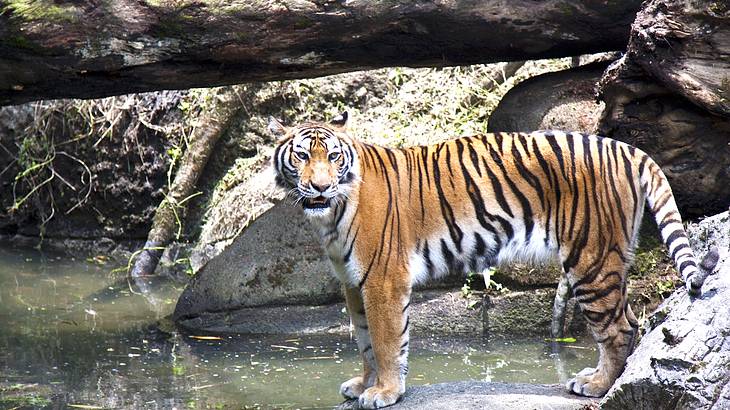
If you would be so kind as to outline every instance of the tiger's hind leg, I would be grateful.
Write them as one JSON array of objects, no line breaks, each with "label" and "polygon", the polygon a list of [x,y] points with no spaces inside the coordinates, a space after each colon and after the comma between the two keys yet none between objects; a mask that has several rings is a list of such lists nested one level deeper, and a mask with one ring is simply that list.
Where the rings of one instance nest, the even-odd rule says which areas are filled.
[{"label": "tiger's hind leg", "polygon": [[597,367],[584,369],[566,383],[566,387],[574,393],[585,396],[599,397],[605,394],[623,370],[628,356],[632,352],[635,336],[638,330],[638,323],[628,304],[626,276],[626,263],[621,257],[622,252],[618,252],[614,246],[611,251],[607,251],[602,255],[603,260],[590,260],[590,257],[582,257],[574,267],[570,269],[568,275],[574,296],[585,316],[599,349],[599,359]]},{"label": "tiger's hind leg", "polygon": [[567,276],[563,276],[560,281],[557,287],[553,305],[551,328],[551,336],[554,338],[563,338],[565,323],[567,306],[571,296],[569,283]]}]

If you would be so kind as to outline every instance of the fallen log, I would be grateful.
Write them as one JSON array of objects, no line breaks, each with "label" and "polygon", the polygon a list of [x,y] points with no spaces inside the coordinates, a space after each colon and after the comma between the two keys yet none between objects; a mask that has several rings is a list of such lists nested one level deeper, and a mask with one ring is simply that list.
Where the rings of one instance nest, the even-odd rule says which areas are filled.
[{"label": "fallen log", "polygon": [[337,2],[288,0],[273,2],[238,0],[228,2],[176,1],[53,2],[46,0],[12,2],[0,9],[0,105],[15,104],[36,99],[65,97],[88,98],[161,89],[176,89],[237,83],[309,77],[387,66],[439,66],[558,57],[624,49],[628,38],[629,27],[641,3],[637,0],[600,1],[516,0],[505,6],[504,1],[488,0],[469,2],[412,1],[386,2],[355,1]]},{"label": "fallen log", "polygon": [[688,0],[655,0],[647,3],[638,14],[632,28],[632,33],[627,51],[632,62],[638,65],[652,77],[672,92],[683,96],[695,104],[715,114],[730,116],[730,43],[730,3],[724,1],[706,0],[702,1]]},{"label": "fallen log", "polygon": [[662,167],[674,190],[677,202],[684,217],[696,217],[715,214],[725,210],[730,196],[730,185],[726,182],[730,176],[730,46],[730,7],[727,3],[710,0],[693,1],[685,0],[652,0],[646,2],[632,27],[631,37],[625,56],[607,70],[599,84],[600,99],[605,102],[605,109],[598,127],[601,134],[627,142],[647,152]]}]

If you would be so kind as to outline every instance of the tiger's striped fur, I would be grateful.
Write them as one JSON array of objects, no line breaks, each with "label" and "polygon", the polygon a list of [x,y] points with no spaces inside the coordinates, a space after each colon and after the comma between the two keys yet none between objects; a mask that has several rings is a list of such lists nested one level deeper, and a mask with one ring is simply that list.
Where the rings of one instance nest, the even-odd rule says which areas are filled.
[{"label": "tiger's striped fur", "polygon": [[323,243],[338,278],[343,282],[348,310],[351,316],[364,364],[364,374],[341,384],[341,394],[358,399],[364,409],[392,405],[404,391],[409,343],[409,301],[413,284],[454,271],[479,271],[508,260],[559,260],[598,344],[601,358],[596,369],[586,369],[566,384],[568,389],[580,395],[602,396],[624,368],[638,326],[627,300],[625,273],[632,260],[645,200],[657,221],[663,239],[691,293],[698,294],[705,274],[715,266],[709,257],[701,270],[692,252],[670,188],[660,167],[641,150],[614,140],[586,134],[557,132],[502,133],[460,138],[433,145],[391,149],[358,142],[345,134],[344,116],[334,124],[306,123],[289,129],[272,119],[270,129],[283,137],[273,156],[279,184],[292,190],[303,203],[306,213],[320,228]]}]

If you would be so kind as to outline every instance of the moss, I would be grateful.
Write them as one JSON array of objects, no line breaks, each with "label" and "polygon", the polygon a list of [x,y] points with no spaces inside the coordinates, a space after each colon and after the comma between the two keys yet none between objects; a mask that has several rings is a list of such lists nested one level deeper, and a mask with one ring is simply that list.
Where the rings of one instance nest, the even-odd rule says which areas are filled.
[{"label": "moss", "polygon": [[46,396],[51,396],[51,390],[48,386],[33,384],[24,384],[20,383],[14,384],[3,384],[0,384],[0,408],[14,408],[37,408],[46,407],[52,403]]},{"label": "moss", "polygon": [[60,5],[55,2],[46,0],[9,0],[2,10],[11,12],[13,17],[29,21],[69,22],[75,22],[78,18],[78,9],[72,5]]},{"label": "moss", "polygon": [[161,37],[176,37],[181,34],[185,34],[185,30],[182,19],[178,17],[162,16],[159,21],[155,28],[155,34]]},{"label": "moss", "polygon": [[21,35],[14,35],[3,38],[0,42],[6,45],[11,47],[29,50],[34,51],[38,51],[44,49],[26,37]]},{"label": "moss", "polygon": [[40,396],[32,395],[26,396],[6,397],[0,398],[0,408],[16,409],[17,408],[38,408],[45,407],[51,404],[51,401],[46,398]]},{"label": "moss", "polygon": [[730,5],[725,1],[716,1],[712,2],[708,5],[708,9],[710,14],[721,17],[730,14]]}]

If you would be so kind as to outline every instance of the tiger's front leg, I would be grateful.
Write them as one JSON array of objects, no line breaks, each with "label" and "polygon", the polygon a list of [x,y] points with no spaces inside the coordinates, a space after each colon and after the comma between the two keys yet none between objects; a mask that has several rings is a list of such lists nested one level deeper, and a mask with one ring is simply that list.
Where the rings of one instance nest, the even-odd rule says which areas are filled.
[{"label": "tiger's front leg", "polygon": [[[378,282],[374,280],[365,283],[362,290],[367,320],[377,372],[374,385],[366,389],[359,397],[359,407],[369,409],[384,407],[394,404],[405,391],[405,380],[408,370],[407,360],[408,356],[409,334],[409,325],[408,310],[410,294],[410,283],[394,283],[397,279],[389,283]],[[389,272],[387,276],[396,277],[393,272]]]},{"label": "tiger's front leg", "polygon": [[345,398],[356,399],[368,388],[375,384],[376,373],[375,360],[370,337],[362,296],[360,290],[356,288],[345,287],[344,290],[348,312],[351,318],[359,351],[363,361],[363,375],[355,377],[341,384],[340,388],[340,392]]}]

